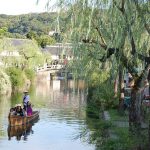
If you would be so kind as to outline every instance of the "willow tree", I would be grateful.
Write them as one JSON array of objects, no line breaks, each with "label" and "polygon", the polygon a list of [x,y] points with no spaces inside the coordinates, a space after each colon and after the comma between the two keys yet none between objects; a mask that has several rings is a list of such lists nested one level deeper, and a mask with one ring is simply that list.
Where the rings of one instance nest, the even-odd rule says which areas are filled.
[{"label": "willow tree", "polygon": [[[130,127],[142,124],[141,123],[141,102],[139,97],[140,89],[142,84],[142,80],[146,77],[147,70],[150,63],[150,14],[150,4],[149,0],[119,0],[121,1],[113,0],[59,0],[56,6],[59,8],[59,13],[66,11],[68,15],[67,19],[71,21],[68,26],[68,36],[65,36],[73,43],[74,56],[74,60],[80,67],[79,71],[83,72],[84,70],[85,75],[89,75],[90,71],[97,67],[102,66],[103,62],[109,62],[109,67],[112,67],[114,72],[118,72],[119,71],[118,67],[121,70],[127,69],[132,75],[135,83],[132,92],[131,97],[130,122]],[[137,73],[136,69],[136,68],[142,67],[142,71]]]},{"label": "willow tree", "polygon": [[40,50],[40,48],[39,48],[37,43],[35,42],[37,41],[31,40],[23,40],[23,44],[18,46],[17,47],[18,50],[20,55],[21,55],[21,60],[20,64],[21,62],[23,66],[22,66],[23,68],[22,69],[28,68],[33,69],[33,68],[38,66],[40,64],[44,64],[44,58],[45,60],[44,56]]}]

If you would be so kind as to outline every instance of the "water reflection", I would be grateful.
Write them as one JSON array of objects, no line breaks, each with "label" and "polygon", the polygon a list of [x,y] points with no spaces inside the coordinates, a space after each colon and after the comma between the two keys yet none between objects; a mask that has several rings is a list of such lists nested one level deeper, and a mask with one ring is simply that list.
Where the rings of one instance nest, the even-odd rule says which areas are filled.
[{"label": "water reflection", "polygon": [[85,104],[86,95],[84,89],[84,81],[80,80],[80,81],[66,80],[68,81],[62,80],[56,80],[48,81],[44,80],[46,81],[37,82],[36,89],[35,93],[37,94],[35,95],[41,99],[41,101],[45,101],[46,99],[47,105],[48,107],[53,108],[57,108],[61,109],[68,108],[73,108],[74,110],[79,109],[80,112],[80,108]]},{"label": "water reflection", "polygon": [[10,140],[14,137],[16,137],[17,142],[18,141],[22,140],[27,141],[28,140],[28,136],[32,134],[34,134],[34,132],[32,128],[36,122],[38,122],[39,119],[38,119],[34,121],[34,123],[32,123],[20,126],[12,126],[14,127],[9,126],[7,130],[8,136],[8,140]]}]

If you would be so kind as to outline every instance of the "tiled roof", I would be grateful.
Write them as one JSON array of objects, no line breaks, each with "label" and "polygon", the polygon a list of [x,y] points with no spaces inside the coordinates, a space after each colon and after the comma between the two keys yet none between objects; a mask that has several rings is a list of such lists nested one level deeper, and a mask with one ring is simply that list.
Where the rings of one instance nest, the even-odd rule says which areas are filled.
[{"label": "tiled roof", "polygon": [[57,43],[56,45],[48,46],[47,46],[43,49],[41,50],[44,52],[48,52],[52,54],[50,55],[59,55],[63,54],[71,56],[73,55],[72,52],[71,47],[68,43],[68,45],[64,45]]},{"label": "tiled roof", "polygon": [[11,44],[14,46],[18,46],[22,45],[26,43],[31,43],[33,41],[26,39],[11,39]]}]

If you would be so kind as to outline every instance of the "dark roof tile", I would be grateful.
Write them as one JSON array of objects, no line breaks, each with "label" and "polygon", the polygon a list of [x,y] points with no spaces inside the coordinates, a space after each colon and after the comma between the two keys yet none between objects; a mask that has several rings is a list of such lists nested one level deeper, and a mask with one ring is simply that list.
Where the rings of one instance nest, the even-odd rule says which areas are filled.
[{"label": "dark roof tile", "polygon": [[48,52],[52,54],[53,55],[62,55],[60,54],[71,55],[69,56],[74,55],[72,53],[71,46],[66,45],[68,46],[66,46],[54,45],[50,46],[48,46],[42,49],[43,52]]}]

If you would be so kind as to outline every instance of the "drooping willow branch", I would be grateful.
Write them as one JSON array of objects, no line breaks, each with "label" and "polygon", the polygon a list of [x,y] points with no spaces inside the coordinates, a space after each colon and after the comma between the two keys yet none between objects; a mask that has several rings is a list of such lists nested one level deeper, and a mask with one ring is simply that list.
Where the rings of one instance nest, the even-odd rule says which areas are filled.
[{"label": "drooping willow branch", "polygon": [[[127,23],[127,25],[128,31],[130,36],[130,40],[132,51],[131,49],[131,53],[134,57],[136,55],[138,59],[139,59],[145,62],[146,65],[150,64],[150,57],[148,57],[138,53],[136,47],[134,39],[130,25]],[[126,15],[127,17],[127,14],[125,12],[124,5],[125,1],[123,0],[122,1],[122,8],[120,8],[117,4],[115,0],[113,0],[114,5],[121,11],[123,16],[125,17],[126,21],[127,22],[128,22]],[[141,17],[142,19],[143,17],[141,16],[142,12],[141,14],[141,10],[140,8],[137,0],[134,0],[135,5],[137,9],[137,10],[139,13]],[[150,34],[150,26],[147,24],[146,23],[144,19],[144,24],[145,22],[144,26],[146,26],[146,28],[149,34]]]},{"label": "drooping willow branch", "polygon": [[123,15],[125,11],[124,4],[125,6],[125,0],[122,0],[121,3],[121,7],[119,7],[119,6],[115,0],[113,0],[113,5],[114,5],[120,10]]},{"label": "drooping willow branch", "polygon": [[[143,14],[141,9],[137,0],[133,0],[135,4],[136,8],[137,11],[140,17],[144,23],[144,26],[148,33],[149,35],[150,33],[150,26],[146,21],[142,15]],[[150,12],[148,11],[147,13],[149,14]]]},{"label": "drooping willow branch", "polygon": [[100,42],[101,47],[103,47],[106,51],[107,47],[106,43],[103,37],[101,32],[98,27],[95,27],[95,28],[99,35],[102,42]]},{"label": "drooping willow branch", "polygon": [[[86,43],[91,44],[98,44],[106,51],[107,51],[106,55],[102,56],[102,58],[97,59],[102,62],[105,62],[106,60],[107,59],[111,57],[111,56],[117,52],[119,52],[119,49],[117,48],[107,48],[107,45],[102,43],[98,43],[97,41],[90,39],[82,39],[82,42],[88,44]],[[95,55],[91,52],[93,51],[89,51],[89,55],[92,56],[93,56]]]},{"label": "drooping willow branch", "polygon": [[28,60],[32,58],[36,57],[36,55],[30,56],[28,56],[22,51],[19,53],[22,54],[26,60]]},{"label": "drooping willow branch", "polygon": [[[93,39],[82,39],[82,42],[87,43],[99,44],[101,48],[103,48],[106,52],[106,54],[102,56],[102,57],[98,59],[99,61],[104,62],[114,54],[115,54],[116,57],[120,59],[123,65],[128,69],[131,74],[134,74],[134,76],[139,76],[136,72],[135,70],[134,63],[133,61],[129,61],[129,60],[125,54],[123,52],[123,48],[125,43],[125,39],[128,34],[126,33],[130,33],[129,34],[131,49],[131,55],[134,56],[135,56],[140,60],[144,61],[146,63],[146,67],[147,69],[147,65],[150,64],[150,57],[146,56],[143,55],[137,52],[137,50],[133,35],[131,28],[131,27],[133,24],[133,22],[128,22],[127,16],[124,5],[125,5],[125,1],[123,0],[121,2],[121,7],[119,6],[115,0],[113,0],[113,3],[122,14],[124,18],[126,21],[126,25],[123,30],[122,35],[121,44],[120,42],[120,47],[108,47],[108,45],[106,43],[105,39],[102,34],[99,27],[98,27],[94,25],[94,27],[96,30],[99,36],[100,41],[97,41]],[[92,52],[89,53],[92,54]]]}]

